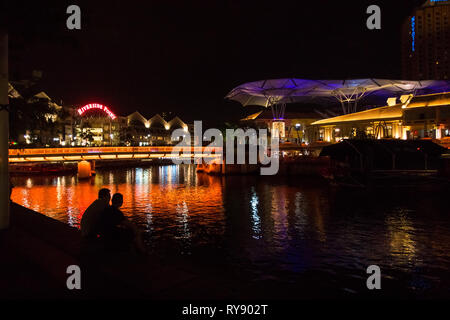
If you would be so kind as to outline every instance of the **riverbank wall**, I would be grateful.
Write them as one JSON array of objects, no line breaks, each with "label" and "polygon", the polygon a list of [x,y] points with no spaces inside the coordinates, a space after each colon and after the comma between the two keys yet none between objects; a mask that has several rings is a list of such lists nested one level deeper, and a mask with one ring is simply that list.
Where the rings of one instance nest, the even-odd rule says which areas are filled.
[{"label": "riverbank wall", "polygon": [[[95,259],[85,257],[81,249],[81,235],[78,229],[11,202],[11,212],[10,227],[0,233],[0,256],[2,263],[0,267],[0,299],[75,299],[110,298],[148,298],[157,300],[180,299],[188,295],[199,298],[222,298],[231,292],[230,286],[219,280],[202,276],[191,266],[187,264],[175,266],[151,256],[139,256],[135,254],[125,254],[109,255],[100,253],[95,255]],[[72,265],[79,266],[81,271],[81,290],[69,290],[66,283],[69,276],[66,269]]]}]

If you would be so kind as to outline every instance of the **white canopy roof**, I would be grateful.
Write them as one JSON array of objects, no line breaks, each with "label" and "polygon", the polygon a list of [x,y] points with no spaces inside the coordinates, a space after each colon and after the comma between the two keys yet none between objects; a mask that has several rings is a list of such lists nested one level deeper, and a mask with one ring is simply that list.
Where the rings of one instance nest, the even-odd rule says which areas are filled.
[{"label": "white canopy roof", "polygon": [[316,80],[288,78],[280,79],[264,80],[246,83],[234,88],[231,92],[227,94],[226,98],[240,102],[244,106],[251,105],[268,106],[278,103],[289,103],[310,101],[314,99],[319,99],[321,103],[336,103],[336,97],[342,99],[350,98],[358,94],[358,98],[369,95],[376,100],[385,102],[388,97],[398,96],[411,93],[416,94],[423,94],[450,91],[450,81],[431,80],[419,81],[380,79],[321,80]]}]

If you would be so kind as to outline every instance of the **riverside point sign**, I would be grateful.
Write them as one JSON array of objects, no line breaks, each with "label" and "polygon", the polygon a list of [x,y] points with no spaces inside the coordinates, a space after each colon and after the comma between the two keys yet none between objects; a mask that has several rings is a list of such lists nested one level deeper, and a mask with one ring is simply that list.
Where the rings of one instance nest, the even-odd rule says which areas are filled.
[{"label": "riverside point sign", "polygon": [[104,111],[113,121],[116,117],[116,116],[113,112],[108,109],[108,107],[101,104],[93,103],[89,104],[77,109],[77,111],[81,116],[87,111],[93,109],[98,109]]}]

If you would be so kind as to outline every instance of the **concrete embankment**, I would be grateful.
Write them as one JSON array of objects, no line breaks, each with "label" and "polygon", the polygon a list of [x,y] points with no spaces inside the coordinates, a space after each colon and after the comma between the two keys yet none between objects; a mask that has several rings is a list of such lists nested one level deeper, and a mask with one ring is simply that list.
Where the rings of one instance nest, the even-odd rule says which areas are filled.
[{"label": "concrete embankment", "polygon": [[[141,298],[162,299],[203,298],[225,298],[232,293],[231,283],[223,279],[219,280],[213,276],[209,277],[200,271],[186,263],[182,265],[173,265],[151,256],[139,256],[131,254],[95,254],[95,259],[85,257],[81,250],[81,236],[79,230],[14,203],[11,203],[11,227],[1,233],[0,255],[2,263],[0,267],[0,297],[9,299],[22,298],[61,298],[65,299],[78,298]],[[81,270],[82,290],[69,290],[66,285],[68,275],[66,268],[71,265],[79,265]]]}]

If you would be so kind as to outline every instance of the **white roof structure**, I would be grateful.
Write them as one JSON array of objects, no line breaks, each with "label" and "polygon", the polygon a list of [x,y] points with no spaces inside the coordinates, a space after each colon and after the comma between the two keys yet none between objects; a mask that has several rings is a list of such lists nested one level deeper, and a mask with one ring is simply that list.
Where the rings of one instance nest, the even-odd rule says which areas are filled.
[{"label": "white roof structure", "polygon": [[8,97],[11,98],[20,98],[21,96],[19,92],[9,83],[8,84]]},{"label": "white roof structure", "polygon": [[[371,96],[379,103],[384,103],[388,97],[393,97],[411,93],[415,95],[450,91],[450,81],[431,80],[419,81],[380,79],[372,79],[326,80],[313,80],[305,79],[287,78],[285,79],[277,79],[256,81],[243,84],[230,91],[225,98],[237,101],[244,106],[251,105],[255,105],[267,107],[279,104],[293,103],[298,102],[306,102],[318,99],[320,103],[327,104],[336,103],[336,99],[343,104],[344,113],[356,112],[356,102],[363,97]],[[349,104],[348,109],[344,108],[344,104]],[[355,103],[354,109],[350,104]]]},{"label": "white roof structure", "polygon": [[164,118],[160,116],[162,115],[156,114],[152,118],[146,119],[142,114],[136,111],[131,114],[127,116],[129,123],[132,121],[136,121],[140,122],[145,125],[146,128],[151,128],[159,125],[163,127],[167,130],[172,129],[177,127],[182,128],[187,131],[189,126],[177,116],[169,121],[164,120]]},{"label": "white roof structure", "polygon": [[52,101],[52,99],[44,92],[42,91],[38,93],[33,96],[33,98],[39,99],[43,99],[48,101]]}]

